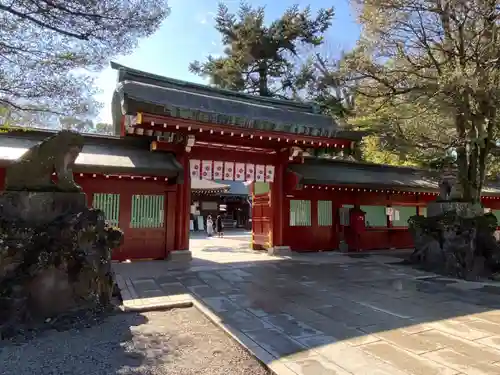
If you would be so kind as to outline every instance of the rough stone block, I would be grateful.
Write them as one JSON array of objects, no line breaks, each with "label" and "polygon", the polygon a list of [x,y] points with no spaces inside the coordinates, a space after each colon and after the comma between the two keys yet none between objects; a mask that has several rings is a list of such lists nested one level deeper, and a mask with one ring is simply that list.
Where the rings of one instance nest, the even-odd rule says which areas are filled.
[{"label": "rough stone block", "polygon": [[289,256],[293,253],[292,252],[289,246],[276,246],[268,249],[268,255],[275,256]]},{"label": "rough stone block", "polygon": [[464,202],[445,202],[433,202],[428,205],[428,217],[416,216],[409,219],[409,227],[414,240],[415,250],[411,256],[411,260],[423,266],[428,270],[468,280],[476,280],[483,277],[490,277],[500,270],[500,247],[494,235],[497,224],[497,220],[490,214],[486,214],[480,205]]},{"label": "rough stone block", "polygon": [[181,250],[177,251],[173,251],[169,253],[168,259],[169,261],[182,262],[190,262],[192,259],[192,254],[190,250]]},{"label": "rough stone block", "polygon": [[44,225],[64,215],[81,212],[87,208],[87,199],[86,194],[82,193],[54,192],[6,191],[0,195],[0,216],[5,220],[17,221],[19,220],[31,225]]},{"label": "rough stone block", "polygon": [[445,201],[443,202],[429,202],[427,206],[427,217],[431,217],[443,215],[444,213],[454,211],[460,216],[467,217],[470,210],[470,204],[465,202],[449,202]]},{"label": "rough stone block", "polygon": [[9,191],[0,195],[0,335],[14,334],[21,327],[35,322],[84,309],[93,309],[110,306],[113,292],[113,281],[111,267],[111,250],[121,245],[123,237],[121,230],[108,226],[103,211],[87,208],[85,193]]}]

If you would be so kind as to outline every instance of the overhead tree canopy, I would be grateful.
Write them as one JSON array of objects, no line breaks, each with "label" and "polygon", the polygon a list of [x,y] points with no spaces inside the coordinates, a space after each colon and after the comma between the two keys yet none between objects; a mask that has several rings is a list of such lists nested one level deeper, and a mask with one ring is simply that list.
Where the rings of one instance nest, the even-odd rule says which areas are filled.
[{"label": "overhead tree canopy", "polygon": [[82,119],[77,117],[66,116],[58,118],[59,125],[64,129],[74,130],[79,132],[88,133],[96,133],[102,135],[117,135],[114,128],[112,124],[105,123],[101,122],[95,122],[89,119]]},{"label": "overhead tree canopy", "polygon": [[28,1],[14,0],[0,0],[0,18],[2,22],[0,29],[0,106],[9,112],[24,110],[37,111],[46,111],[68,115],[86,113],[95,109],[93,78],[88,73],[102,69],[112,56],[126,54],[132,51],[139,38],[146,37],[156,31],[162,21],[170,13],[166,0],[129,1],[125,0],[33,0]]},{"label": "overhead tree canopy", "polygon": [[499,13],[495,1],[472,0],[466,2],[459,0],[436,1],[426,0],[353,0],[359,11],[359,19],[363,26],[362,36],[356,48],[344,58],[341,71],[345,74],[343,78],[355,84],[357,97],[369,99],[369,106],[357,105],[356,112],[358,123],[369,122],[374,130],[403,154],[405,150],[432,150],[443,158],[452,156],[456,161],[462,198],[468,201],[478,201],[486,172],[486,162],[495,142],[499,126],[497,107],[500,90],[500,47],[498,19]]},{"label": "overhead tree canopy", "polygon": [[292,81],[292,86],[294,95],[293,99],[309,101],[316,103],[321,113],[334,117],[337,121],[346,119],[354,114],[354,92],[350,86],[344,81],[340,80],[337,74],[339,68],[337,59],[333,59],[324,56],[317,51],[315,54],[306,57],[305,61],[300,66],[295,73]]},{"label": "overhead tree canopy", "polygon": [[320,10],[314,18],[309,7],[301,11],[298,6],[291,7],[284,12],[283,16],[267,25],[264,20],[266,10],[262,7],[254,8],[243,2],[237,14],[231,13],[226,5],[219,4],[215,27],[221,35],[224,48],[224,55],[220,57],[209,56],[205,62],[194,61],[189,67],[190,71],[209,79],[213,85],[223,88],[268,97],[290,98],[296,94],[295,83],[298,70],[294,58],[303,46],[313,47],[323,44],[323,36],[331,24],[334,14],[333,8]]}]

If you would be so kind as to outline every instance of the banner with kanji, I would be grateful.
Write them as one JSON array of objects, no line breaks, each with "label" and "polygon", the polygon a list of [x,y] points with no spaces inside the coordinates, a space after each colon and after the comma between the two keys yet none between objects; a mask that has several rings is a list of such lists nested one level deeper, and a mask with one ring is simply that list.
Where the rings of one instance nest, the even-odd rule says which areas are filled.
[{"label": "banner with kanji", "polygon": [[245,164],[243,163],[235,163],[235,169],[234,180],[237,181],[244,181],[245,179]]},{"label": "banner with kanji", "polygon": [[265,180],[265,165],[256,165],[255,168],[256,173],[255,174],[255,181],[260,182],[264,182]]},{"label": "banner with kanji", "polygon": [[192,179],[200,179],[200,170],[201,164],[200,160],[190,160],[190,175]]},{"label": "banner with kanji", "polygon": [[220,161],[214,161],[213,164],[213,179],[215,180],[219,180],[223,179],[223,171],[224,163]]},{"label": "banner with kanji", "polygon": [[203,160],[202,163],[202,171],[201,178],[207,180],[212,180],[213,178],[212,173],[212,169],[213,161],[209,160]]},{"label": "banner with kanji", "polygon": [[265,182],[274,182],[275,171],[275,167],[271,165],[267,165],[265,168],[266,172],[265,173]]},{"label": "banner with kanji", "polygon": [[246,164],[246,168],[245,179],[247,181],[255,181],[255,165],[253,164]]},{"label": "banner with kanji", "polygon": [[224,162],[224,174],[223,179],[226,180],[234,180],[235,177],[234,176],[235,163],[233,162]]}]

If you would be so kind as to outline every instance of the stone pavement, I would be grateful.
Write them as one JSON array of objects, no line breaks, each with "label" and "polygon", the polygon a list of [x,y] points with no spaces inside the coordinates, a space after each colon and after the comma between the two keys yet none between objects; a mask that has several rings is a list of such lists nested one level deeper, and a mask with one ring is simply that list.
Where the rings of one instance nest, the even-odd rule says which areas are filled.
[{"label": "stone pavement", "polygon": [[500,374],[500,288],[495,284],[465,283],[434,276],[405,266],[391,264],[395,258],[376,256],[356,258],[341,255],[314,254],[284,259],[254,253],[245,249],[245,245],[233,239],[200,241],[193,244],[193,266],[181,265],[174,267],[165,262],[146,262],[116,265],[117,278],[124,300],[124,306],[129,309],[143,309],[173,305],[194,304],[273,370],[277,374],[319,375],[342,374],[367,375]]}]

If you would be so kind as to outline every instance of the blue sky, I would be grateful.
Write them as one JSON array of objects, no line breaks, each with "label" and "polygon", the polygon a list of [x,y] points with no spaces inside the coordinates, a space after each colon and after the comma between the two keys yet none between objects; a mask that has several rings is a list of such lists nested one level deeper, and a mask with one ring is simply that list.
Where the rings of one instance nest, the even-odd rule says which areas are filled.
[{"label": "blue sky", "polygon": [[[209,54],[216,55],[222,52],[220,38],[214,27],[213,17],[217,9],[218,0],[170,0],[171,13],[156,33],[147,39],[140,41],[138,46],[132,54],[122,57],[117,57],[113,60],[133,68],[178,79],[201,83],[205,83],[202,78],[192,74],[188,71],[189,63],[194,60],[204,60]],[[356,41],[359,35],[359,28],[355,21],[348,0],[337,0],[330,2],[323,0],[308,1],[298,0],[276,0],[272,1],[260,0],[254,0],[250,2],[253,6],[266,6],[266,18],[272,21],[280,16],[286,8],[294,4],[304,7],[311,3],[313,12],[323,7],[335,6],[336,15],[333,25],[328,33],[326,49],[329,54],[336,54],[342,50],[350,48]],[[100,73],[97,83],[102,92],[96,98],[103,103],[104,107],[100,115],[100,120],[111,122],[110,102],[116,82],[116,72],[109,68]],[[225,0],[230,10],[236,10],[239,4],[239,0]]]}]

